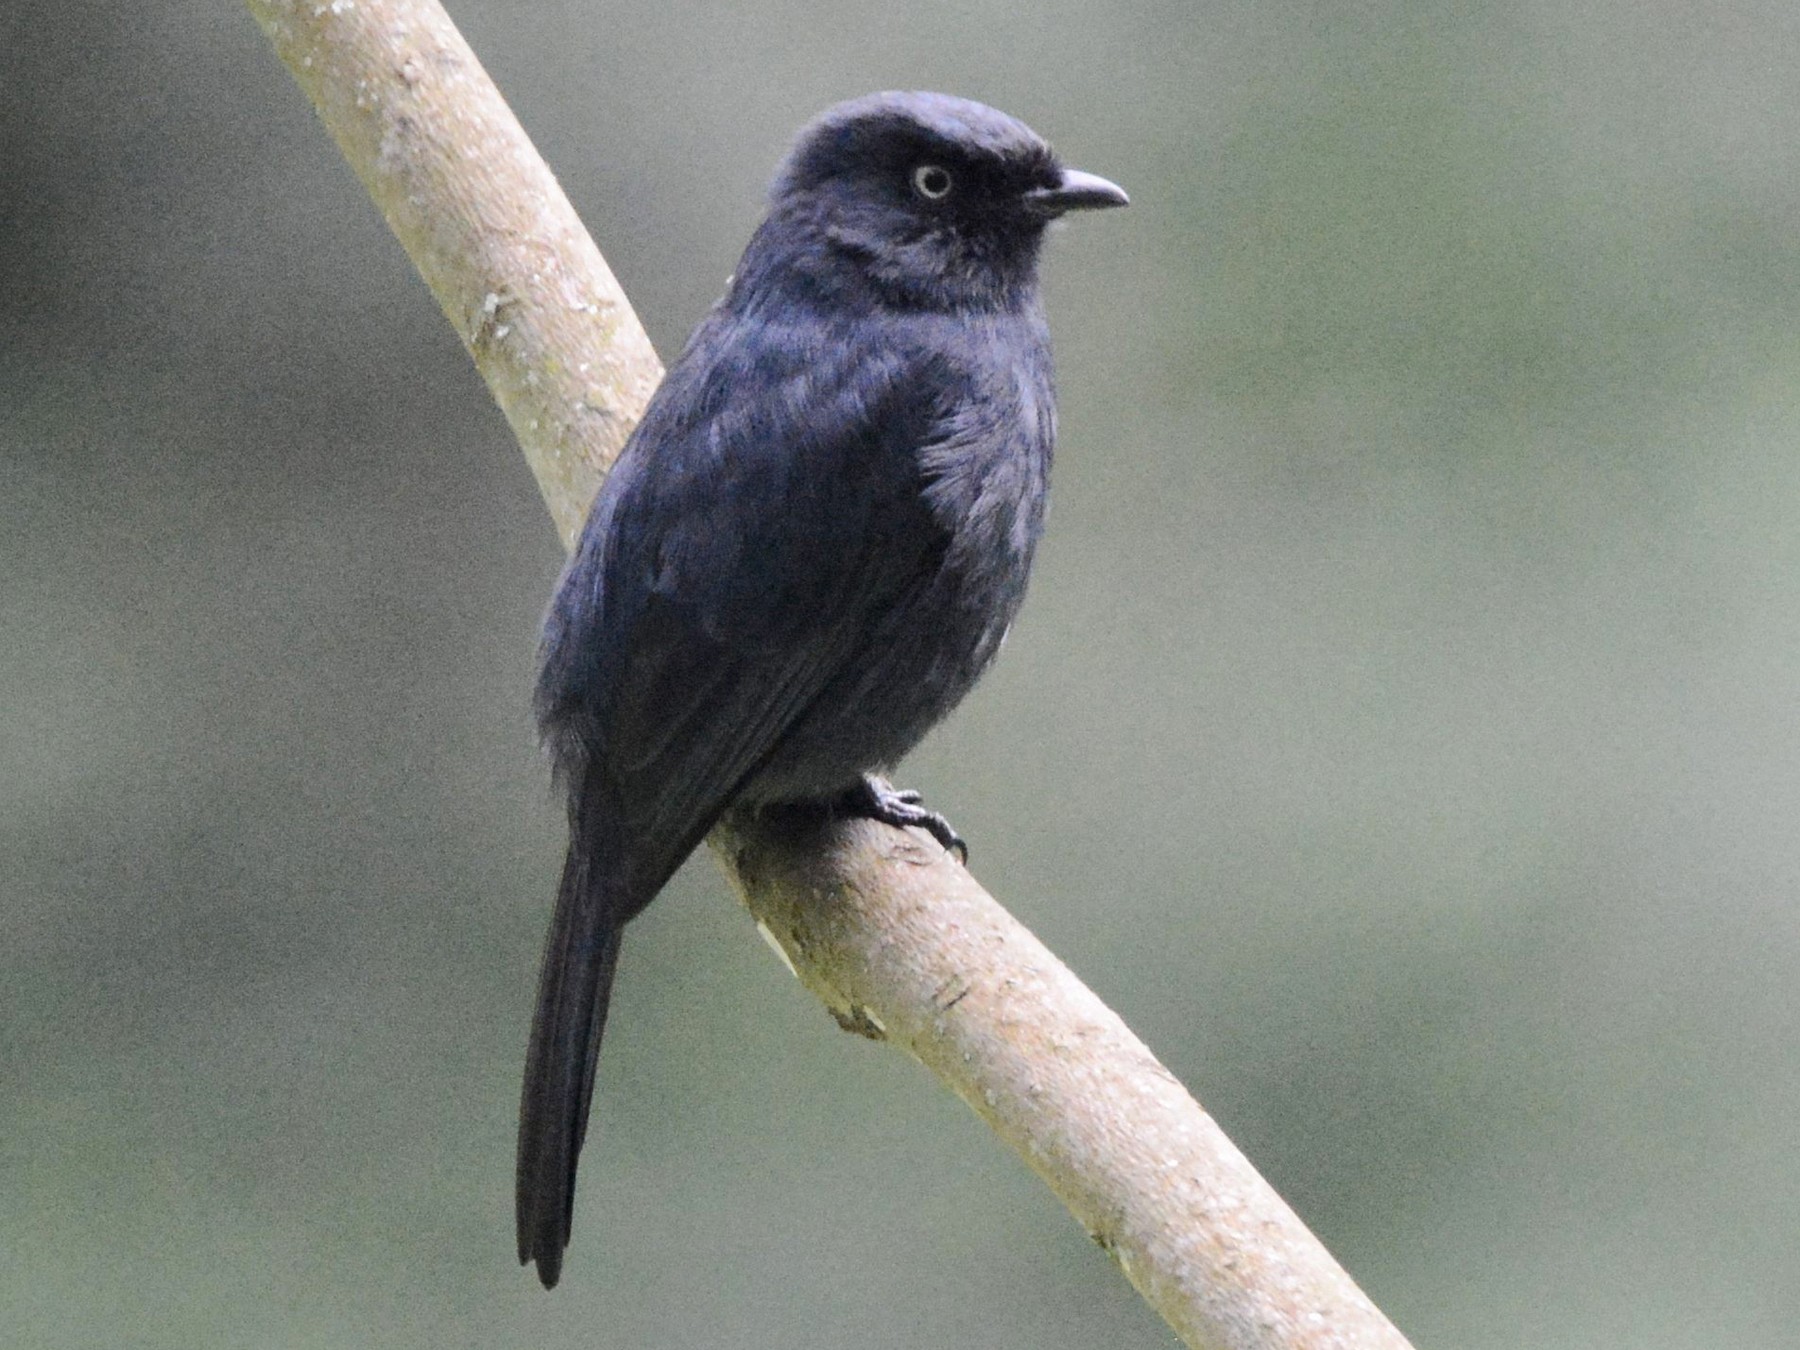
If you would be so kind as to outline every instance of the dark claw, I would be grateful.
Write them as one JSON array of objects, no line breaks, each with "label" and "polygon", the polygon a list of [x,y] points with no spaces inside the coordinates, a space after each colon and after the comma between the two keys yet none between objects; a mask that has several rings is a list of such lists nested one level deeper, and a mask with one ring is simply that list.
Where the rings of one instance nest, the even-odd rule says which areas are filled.
[{"label": "dark claw", "polygon": [[874,775],[865,775],[860,785],[847,795],[847,805],[857,814],[902,828],[919,827],[929,832],[945,850],[955,854],[959,862],[967,864],[968,850],[965,842],[943,815],[924,807],[922,794],[916,790],[894,788],[889,782]]}]

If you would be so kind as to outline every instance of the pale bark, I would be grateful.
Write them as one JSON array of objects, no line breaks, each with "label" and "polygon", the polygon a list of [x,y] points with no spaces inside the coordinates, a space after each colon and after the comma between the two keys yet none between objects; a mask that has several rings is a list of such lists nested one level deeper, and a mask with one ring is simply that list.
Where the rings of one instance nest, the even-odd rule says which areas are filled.
[{"label": "pale bark", "polygon": [[[929,838],[857,820],[824,825],[734,815],[710,841],[748,908],[805,982],[846,1027],[905,1048],[959,1094],[1048,1184],[1188,1345],[1216,1350],[1407,1346],[1401,1337],[1192,1098],[1117,1017]],[[575,537],[600,475],[618,452],[662,371],[645,335],[594,244],[481,67],[435,0],[247,0],[252,10],[460,334],[513,428],[566,545]]]}]

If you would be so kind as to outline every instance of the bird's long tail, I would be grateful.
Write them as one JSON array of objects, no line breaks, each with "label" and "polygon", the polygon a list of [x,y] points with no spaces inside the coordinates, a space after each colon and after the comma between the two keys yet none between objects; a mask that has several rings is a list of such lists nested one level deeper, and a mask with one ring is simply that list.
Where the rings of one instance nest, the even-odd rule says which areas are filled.
[{"label": "bird's long tail", "polygon": [[625,919],[637,908],[616,892],[619,884],[607,864],[576,840],[566,861],[545,951],[523,1085],[516,1171],[517,1240],[520,1263],[535,1261],[545,1288],[555,1286],[569,1239],[578,1155],[585,1135],[597,1062]]}]

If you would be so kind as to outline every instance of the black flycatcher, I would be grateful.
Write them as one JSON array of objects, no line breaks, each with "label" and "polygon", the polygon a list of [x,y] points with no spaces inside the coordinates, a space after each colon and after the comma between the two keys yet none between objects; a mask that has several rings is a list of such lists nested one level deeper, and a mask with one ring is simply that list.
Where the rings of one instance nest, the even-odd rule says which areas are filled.
[{"label": "black flycatcher", "polygon": [[622,932],[731,805],[818,800],[900,826],[923,825],[948,847],[961,845],[943,819],[878,778],[960,701],[995,654],[1019,606],[1044,515],[1055,422],[1050,351],[1036,280],[1044,229],[1063,212],[1127,204],[1115,184],[1062,166],[1046,143],[1019,121],[980,104],[932,93],[881,93],[833,107],[803,131],[772,186],[769,209],[723,296],[670,370],[598,496],[548,617],[536,712],[569,798],[570,843],[546,950],[524,1081],[517,1167],[518,1253],[553,1287],[569,1240],[575,1175]]}]

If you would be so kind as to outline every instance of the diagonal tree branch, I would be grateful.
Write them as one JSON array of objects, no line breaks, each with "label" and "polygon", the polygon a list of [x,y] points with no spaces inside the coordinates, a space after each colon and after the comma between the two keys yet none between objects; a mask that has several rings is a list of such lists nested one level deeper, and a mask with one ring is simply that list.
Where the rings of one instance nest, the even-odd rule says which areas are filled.
[{"label": "diagonal tree branch", "polygon": [[[1205,1113],[1119,1019],[955,863],[921,837],[859,820],[825,824],[736,816],[715,831],[711,844],[746,905],[807,985],[847,1028],[901,1046],[944,1080],[1044,1179],[1188,1346],[1217,1350],[1285,1347],[1404,1350],[1407,1344]],[[602,473],[620,449],[662,371],[628,302],[552,176],[436,0],[248,0],[249,6],[463,339],[520,442],[566,545],[574,539]]]}]

